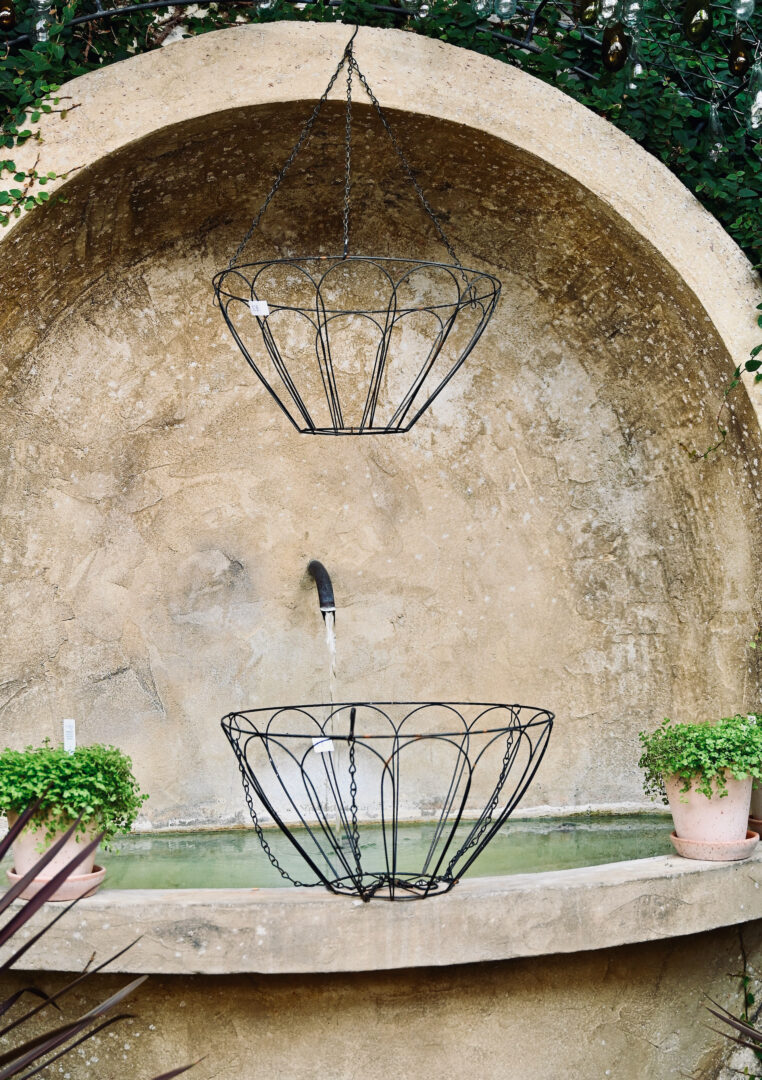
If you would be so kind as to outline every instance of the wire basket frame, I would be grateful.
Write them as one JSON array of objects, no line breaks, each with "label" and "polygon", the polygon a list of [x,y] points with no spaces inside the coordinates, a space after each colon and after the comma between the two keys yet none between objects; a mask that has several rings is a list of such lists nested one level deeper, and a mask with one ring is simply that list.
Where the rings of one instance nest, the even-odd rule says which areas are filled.
[{"label": "wire basket frame", "polygon": [[500,293],[500,281],[484,272],[433,262],[366,256],[289,258],[237,266],[215,275],[214,288],[224,319],[247,362],[294,426],[302,433],[347,435],[407,432],[455,374],[475,346],[492,315]]},{"label": "wire basket frame", "polygon": [[[298,431],[309,434],[356,435],[407,432],[454,375],[474,347],[492,315],[500,295],[501,283],[488,273],[464,268],[414,173],[380,104],[353,55],[356,26],[328,85],[302,127],[301,133],[228,265],[213,278],[215,297],[229,330],[251,368]],[[344,127],[343,242],[341,255],[282,258],[243,264],[238,261],[294,161],[309,140],[326,100],[342,70],[346,77],[346,109]],[[352,87],[354,76],[367,97],[408,181],[453,263],[350,253],[352,170]]]},{"label": "wire basket frame", "polygon": [[[248,806],[262,849],[283,878],[298,886],[324,886],[334,893],[369,899],[415,900],[447,892],[454,886],[504,824],[528,788],[545,753],[555,715],[545,709],[519,705],[476,703],[391,703],[387,702],[283,707],[230,713],[220,721],[238,761]],[[300,880],[273,855],[259,817],[263,810],[286,836],[302,867],[306,864],[317,880]],[[423,850],[414,850],[405,844],[404,821],[423,815],[429,828]]]}]

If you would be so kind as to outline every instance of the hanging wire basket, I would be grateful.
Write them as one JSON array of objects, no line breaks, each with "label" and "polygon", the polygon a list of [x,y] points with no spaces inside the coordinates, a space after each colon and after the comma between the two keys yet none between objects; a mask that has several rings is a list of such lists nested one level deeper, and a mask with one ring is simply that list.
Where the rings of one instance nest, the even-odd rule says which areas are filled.
[{"label": "hanging wire basket", "polygon": [[[335,71],[251,225],[226,268],[213,278],[215,298],[230,332],[249,365],[294,426],[302,433],[341,435],[383,434],[408,431],[452,378],[477,343],[494,312],[502,288],[499,280],[484,271],[463,268],[414,174],[381,107],[353,55],[355,30]],[[340,255],[304,256],[243,263],[238,261],[290,168],[307,141],[336,79],[346,68],[346,117],[344,127],[343,247]],[[357,77],[394,149],[402,169],[453,263],[350,253],[353,74]]]},{"label": "hanging wire basket", "polygon": [[[337,256],[278,260],[238,266],[216,275],[215,290],[225,321],[248,363],[299,432],[315,434],[378,434],[409,430],[458,370],[476,344],[492,314],[500,292],[500,282],[487,273],[439,263],[377,257]],[[377,306],[363,305],[362,297],[373,296]],[[290,297],[280,303],[272,297]]]},{"label": "hanging wire basket", "polygon": [[[283,878],[298,886],[324,886],[334,893],[390,900],[420,899],[450,891],[507,820],[527,789],[544,755],[555,716],[547,710],[517,704],[436,703],[373,703],[295,706],[230,713],[220,722],[238,760],[248,807],[263,850]],[[287,867],[273,854],[260,818],[262,810],[288,839],[300,865],[313,871],[313,880],[302,880],[290,862]],[[404,824],[416,818],[425,822],[425,843],[409,845]]]}]

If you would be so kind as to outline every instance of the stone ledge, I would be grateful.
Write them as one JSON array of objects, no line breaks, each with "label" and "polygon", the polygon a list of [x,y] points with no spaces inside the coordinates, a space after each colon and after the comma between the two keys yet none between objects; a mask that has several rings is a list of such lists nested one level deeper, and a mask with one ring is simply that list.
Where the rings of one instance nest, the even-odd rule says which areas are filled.
[{"label": "stone ledge", "polygon": [[[721,864],[660,857],[580,869],[466,881],[444,896],[413,903],[363,902],[306,889],[128,891],[106,890],[82,902],[24,956],[27,969],[72,971],[82,968],[95,949],[99,960],[142,933],[141,940],[112,966],[119,972],[179,974],[346,972],[451,965],[581,951],[685,935],[762,918],[762,857],[762,853],[744,862]],[[38,914],[28,930],[31,934],[42,925]]]}]

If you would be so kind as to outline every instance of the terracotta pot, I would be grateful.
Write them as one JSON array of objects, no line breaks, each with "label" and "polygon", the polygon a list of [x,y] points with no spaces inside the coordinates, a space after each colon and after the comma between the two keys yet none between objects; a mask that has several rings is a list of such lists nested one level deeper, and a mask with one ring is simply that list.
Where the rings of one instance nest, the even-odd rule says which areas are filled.
[{"label": "terracotta pot", "polygon": [[670,839],[678,854],[686,858],[708,861],[738,861],[746,859],[753,853],[759,842],[759,833],[749,830],[744,839],[727,842],[696,841],[679,838],[673,830]]},{"label": "terracotta pot", "polygon": [[736,842],[745,839],[747,832],[752,783],[751,777],[738,781],[726,772],[727,794],[723,797],[713,793],[711,799],[696,789],[696,779],[688,792],[681,792],[683,781],[673,776],[665,779],[665,786],[677,837],[689,840],[717,844]]},{"label": "terracotta pot", "polygon": [[[51,845],[45,840],[46,826],[41,823],[36,829],[29,825],[24,828],[12,846],[14,865],[8,872],[9,879],[14,882],[25,875],[42,857],[41,844],[46,848]],[[84,833],[79,833],[67,840],[60,852],[42,869],[41,875],[35,878],[25,892],[20,895],[27,900],[46,882],[52,878],[74,858],[81,847],[91,841],[97,833],[95,825],[87,827]],[[93,852],[77,865],[67,880],[52,896],[51,900],[73,900],[72,889],[75,895],[87,895],[104,879],[99,867],[94,870],[95,852]],[[11,827],[17,819],[18,815],[9,813],[8,821]],[[60,830],[50,843],[55,842],[66,830]]]},{"label": "terracotta pot", "polygon": [[762,781],[755,780],[752,787],[750,816],[757,820],[762,819]]},{"label": "terracotta pot", "polygon": [[[48,899],[49,902],[66,902],[92,895],[103,881],[106,873],[105,868],[94,866],[92,872],[85,874],[78,874],[70,875],[56,890]],[[50,879],[44,877],[36,877],[30,883],[19,895],[19,899],[30,900]],[[7,871],[7,875],[12,885],[21,880],[22,875],[17,874],[12,869]]]}]

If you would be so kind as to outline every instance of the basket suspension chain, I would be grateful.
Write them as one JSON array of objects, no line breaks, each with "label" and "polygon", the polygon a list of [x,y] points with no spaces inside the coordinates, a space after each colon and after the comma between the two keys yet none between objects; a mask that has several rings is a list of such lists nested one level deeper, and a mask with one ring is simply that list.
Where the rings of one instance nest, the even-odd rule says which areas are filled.
[{"label": "basket suspension chain", "polygon": [[345,146],[345,181],[343,215],[343,254],[344,258],[348,257],[349,243],[350,190],[351,186],[351,136],[352,114],[352,71],[354,58],[353,49],[354,34],[347,47],[347,90],[346,113]]},{"label": "basket suspension chain", "polygon": [[358,31],[356,26],[354,32],[327,86],[305,124],[287,159],[277,175],[275,181],[247,231],[229,262],[228,269],[233,269],[282,183],[291,166],[309,138],[320,113],[342,69],[347,65],[347,81],[345,139],[345,174],[343,216],[343,256],[348,257],[351,178],[352,72],[355,72],[374,108],[400,162],[403,171],[412,185],[425,212],[432,222],[442,242],[455,265],[462,266],[436,214],[430,204],[409,163],[379,102],[355,59],[353,43]]},{"label": "basket suspension chain", "polygon": [[273,854],[265,837],[255,809],[248,779],[245,772],[242,755],[240,749],[236,743],[236,755],[238,759],[246,801],[260,845],[273,867],[277,870],[281,877],[298,887],[312,887],[319,882],[302,882],[293,878],[280,864]]},{"label": "basket suspension chain", "polygon": [[326,88],[305,124],[292,150],[277,176],[269,192],[246,233],[228,264],[228,269],[232,269],[236,264],[240,255],[258,226],[264,214],[294,161],[309,138],[313,127],[338,76],[352,54],[352,43],[357,32],[356,28]]},{"label": "basket suspension chain", "polygon": [[480,828],[474,833],[469,842],[462,846],[451,859],[444,874],[444,878],[450,878],[455,865],[465,852],[478,844],[491,822],[510,768],[511,758],[514,745],[514,734],[510,732],[506,741],[506,748],[503,759],[501,771],[490,801],[485,809]]},{"label": "basket suspension chain", "polygon": [[358,872],[362,873],[360,859],[360,843],[358,821],[355,746],[356,741],[354,736],[356,713],[356,708],[352,707],[350,714],[350,730],[348,742],[349,746],[349,764],[352,830],[352,841]]},{"label": "basket suspension chain", "polygon": [[404,172],[412,184],[425,211],[433,223],[441,240],[453,261],[462,270],[461,264],[437,216],[428,201],[403,151],[400,146],[383,110],[364,75],[360,69],[352,53],[349,57],[350,68],[354,68],[358,78],[366,92],[390,140]]}]

